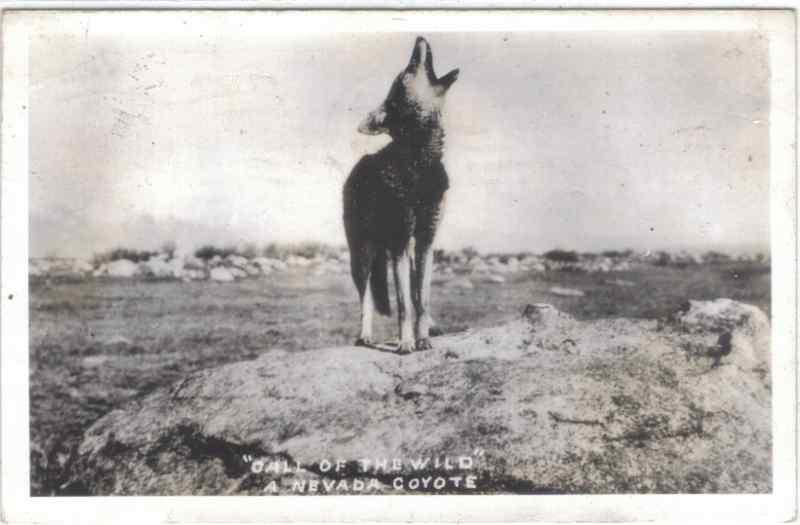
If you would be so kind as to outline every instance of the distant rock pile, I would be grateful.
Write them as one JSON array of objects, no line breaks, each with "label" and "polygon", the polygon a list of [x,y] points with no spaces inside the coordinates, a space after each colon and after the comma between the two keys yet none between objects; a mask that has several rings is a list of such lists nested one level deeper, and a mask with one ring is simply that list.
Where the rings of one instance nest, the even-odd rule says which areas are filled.
[{"label": "distant rock pile", "polygon": [[[110,260],[99,259],[92,262],[78,259],[52,258],[30,259],[28,272],[32,278],[58,278],[80,280],[89,278],[154,279],[190,281],[206,280],[225,283],[248,278],[254,278],[294,269],[311,271],[315,275],[349,273],[349,255],[345,247],[311,255],[287,254],[280,257],[267,257],[234,253],[201,257],[196,254],[169,252],[143,252],[147,256],[126,258],[127,250],[118,250],[121,255]],[[668,254],[664,252],[604,252],[600,254],[582,254],[560,250],[553,250],[544,254],[482,255],[469,250],[451,252],[437,251],[435,259],[435,282],[458,288],[469,289],[477,282],[500,285],[506,283],[508,274],[521,273],[538,273],[558,271],[596,273],[624,272],[646,265],[668,265],[715,264],[732,261],[766,262],[762,256],[743,256],[736,258],[714,252],[701,255],[693,255],[683,252]],[[628,281],[616,280],[618,286],[627,286]]]},{"label": "distant rock pile", "polygon": [[53,258],[31,259],[29,267],[29,275],[33,278],[59,278],[79,280],[90,278],[107,278],[171,280],[191,281],[204,280],[219,282],[230,282],[245,278],[258,277],[298,268],[313,268],[316,273],[340,273],[349,271],[349,263],[347,257],[315,257],[311,258],[292,256],[284,260],[260,256],[248,258],[240,255],[218,256],[205,260],[192,255],[172,255],[160,253],[138,262],[126,259],[121,259],[93,264],[87,261],[76,259]]}]

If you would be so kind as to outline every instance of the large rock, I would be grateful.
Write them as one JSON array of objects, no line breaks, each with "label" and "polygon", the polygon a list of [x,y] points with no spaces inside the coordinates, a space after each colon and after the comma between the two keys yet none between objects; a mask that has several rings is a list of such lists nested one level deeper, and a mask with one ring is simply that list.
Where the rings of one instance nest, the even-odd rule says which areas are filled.
[{"label": "large rock", "polygon": [[470,290],[474,288],[474,285],[471,280],[465,277],[455,278],[444,281],[444,285],[449,288],[452,288],[466,290]]},{"label": "large rock", "polygon": [[561,287],[553,286],[548,291],[552,294],[561,296],[574,297],[581,297],[586,294],[580,290]]},{"label": "large rock", "polygon": [[94,269],[91,263],[82,259],[62,258],[43,258],[29,260],[29,275],[33,277],[44,277],[82,279],[91,274]]},{"label": "large rock", "polygon": [[261,268],[264,273],[274,270],[284,270],[287,268],[287,264],[283,261],[279,259],[275,259],[264,257],[256,257],[253,261],[253,263]]},{"label": "large rock", "polygon": [[134,277],[140,274],[140,268],[137,264],[127,259],[120,259],[112,261],[101,267],[101,272],[103,269],[105,274],[111,277],[124,278],[129,278]]},{"label": "large rock", "polygon": [[286,260],[286,264],[290,267],[295,267],[304,268],[312,265],[313,264],[311,259],[301,256],[290,255]]},{"label": "large rock", "polygon": [[[498,327],[435,338],[433,350],[400,356],[385,348],[339,347],[291,353],[271,351],[254,360],[201,371],[100,418],[88,431],[72,460],[66,492],[96,494],[214,494],[400,492],[393,484],[436,492],[566,493],[763,493],[771,491],[769,323],[758,309],[729,301],[693,304],[668,319],[578,321],[548,305],[528,306],[520,319]],[[361,459],[388,463],[377,472]],[[447,485],[434,488],[438,477]],[[397,458],[400,471],[391,470]]]},{"label": "large rock", "polygon": [[226,257],[226,261],[231,265],[238,268],[243,269],[249,264],[249,260],[242,256],[233,254]]},{"label": "large rock", "polygon": [[231,269],[219,266],[211,269],[209,274],[209,278],[213,281],[222,282],[230,282],[234,281],[236,277]]},{"label": "large rock", "polygon": [[184,261],[176,258],[168,260],[162,255],[153,257],[139,264],[140,273],[153,278],[164,279],[181,279],[184,275]]}]

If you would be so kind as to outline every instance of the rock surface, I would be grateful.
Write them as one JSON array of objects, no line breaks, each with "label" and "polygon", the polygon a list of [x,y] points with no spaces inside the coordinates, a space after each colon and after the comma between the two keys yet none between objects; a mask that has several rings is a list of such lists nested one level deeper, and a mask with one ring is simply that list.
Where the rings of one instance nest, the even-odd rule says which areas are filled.
[{"label": "rock surface", "polygon": [[112,277],[129,278],[133,277],[139,274],[140,270],[139,266],[134,262],[124,259],[113,261],[105,265],[107,275]]},{"label": "rock surface", "polygon": [[549,292],[555,295],[571,297],[581,297],[586,294],[580,290],[561,287],[554,286],[554,287],[549,288]]},{"label": "rock surface", "polygon": [[[759,309],[728,300],[694,302],[668,319],[578,321],[548,305],[529,305],[520,319],[498,327],[435,338],[433,350],[399,356],[385,348],[331,348],[293,353],[272,350],[253,360],[201,371],[101,418],[89,429],[71,461],[71,478],[64,488],[75,494],[245,494],[296,493],[299,481],[321,493],[410,492],[411,481],[472,475],[475,488],[426,486],[427,492],[574,493],[762,493],[771,491],[769,320]],[[362,459],[401,461],[400,470],[368,470]],[[420,468],[409,461],[427,457],[432,460]],[[470,457],[468,463],[442,461],[446,458]],[[356,479],[375,480],[373,485],[358,485]],[[399,477],[404,489],[393,488]],[[338,472],[329,466],[340,460]]]},{"label": "rock surface", "polygon": [[209,277],[212,281],[223,282],[231,282],[235,280],[235,276],[233,270],[223,267],[216,267],[211,269]]}]

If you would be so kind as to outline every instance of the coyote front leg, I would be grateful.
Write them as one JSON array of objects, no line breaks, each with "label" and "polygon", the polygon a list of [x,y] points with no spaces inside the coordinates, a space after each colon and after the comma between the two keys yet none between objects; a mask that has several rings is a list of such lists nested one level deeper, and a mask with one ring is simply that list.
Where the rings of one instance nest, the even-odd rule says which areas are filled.
[{"label": "coyote front leg", "polygon": [[414,342],[411,318],[412,314],[411,269],[411,258],[408,249],[404,249],[401,253],[392,255],[393,268],[396,287],[398,315],[400,338],[398,349],[398,353],[405,354],[412,352],[414,348]]},{"label": "coyote front leg", "polygon": [[415,251],[415,267],[414,300],[417,319],[415,327],[416,349],[421,350],[431,349],[430,330],[432,323],[430,312],[430,290],[433,262],[433,253],[432,244],[426,242],[417,244]]}]

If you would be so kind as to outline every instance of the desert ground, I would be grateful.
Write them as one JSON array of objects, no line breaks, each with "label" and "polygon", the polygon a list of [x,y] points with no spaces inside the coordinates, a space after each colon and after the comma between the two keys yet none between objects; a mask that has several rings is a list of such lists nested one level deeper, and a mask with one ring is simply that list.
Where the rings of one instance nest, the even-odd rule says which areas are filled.
[{"label": "desert ground", "polygon": [[[358,329],[358,303],[344,257],[273,256],[270,270],[236,255],[218,254],[194,265],[183,277],[159,271],[172,257],[161,257],[160,266],[127,260],[136,271],[116,273],[110,256],[81,264],[32,261],[30,283],[30,410],[32,495],[67,495],[68,465],[87,428],[105,414],[196,371],[238,361],[255,359],[274,349],[293,351],[347,345],[355,340]],[[639,257],[634,254],[609,254],[599,266],[596,256],[550,257],[517,255],[485,256],[469,254],[450,257],[439,254],[432,296],[433,314],[440,332],[446,334],[493,326],[520,317],[527,304],[548,303],[580,320],[612,318],[657,319],[668,316],[688,300],[727,298],[754,305],[770,314],[770,265],[764,257],[738,258],[716,255],[688,260],[665,256]],[[377,338],[388,341],[395,337],[396,320],[378,317]]]}]

